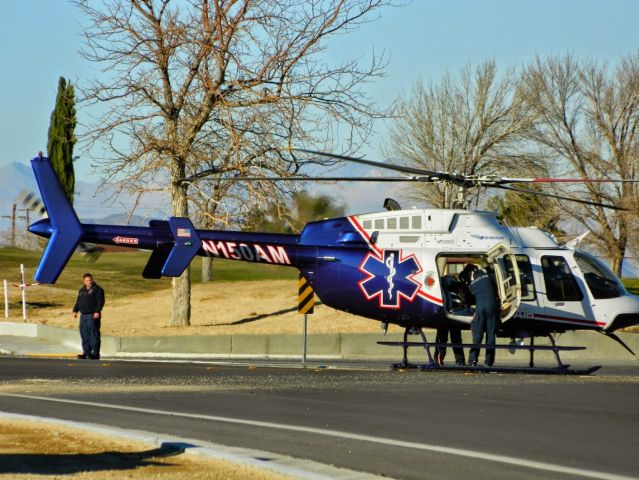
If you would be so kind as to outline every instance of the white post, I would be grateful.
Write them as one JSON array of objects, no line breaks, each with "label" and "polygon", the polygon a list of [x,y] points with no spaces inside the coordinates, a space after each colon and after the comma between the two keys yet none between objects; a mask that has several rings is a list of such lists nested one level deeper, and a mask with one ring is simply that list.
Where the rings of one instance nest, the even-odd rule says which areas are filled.
[{"label": "white post", "polygon": [[26,293],[26,286],[24,269],[24,265],[22,264],[20,265],[21,275],[21,279],[22,299],[23,321],[26,322],[27,320],[27,316]]},{"label": "white post", "polygon": [[5,318],[9,318],[9,309],[8,290],[8,283],[6,279],[5,278],[3,282],[4,284],[4,289],[5,309]]}]

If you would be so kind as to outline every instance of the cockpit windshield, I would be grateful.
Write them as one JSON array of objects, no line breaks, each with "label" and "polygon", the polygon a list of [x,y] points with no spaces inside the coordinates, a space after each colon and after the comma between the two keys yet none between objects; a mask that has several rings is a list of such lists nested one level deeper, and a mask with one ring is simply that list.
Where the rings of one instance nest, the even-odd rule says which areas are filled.
[{"label": "cockpit windshield", "polygon": [[576,251],[574,255],[576,261],[583,274],[589,289],[595,299],[603,299],[620,297],[625,294],[625,289],[614,273],[602,262],[591,254],[581,251]]}]

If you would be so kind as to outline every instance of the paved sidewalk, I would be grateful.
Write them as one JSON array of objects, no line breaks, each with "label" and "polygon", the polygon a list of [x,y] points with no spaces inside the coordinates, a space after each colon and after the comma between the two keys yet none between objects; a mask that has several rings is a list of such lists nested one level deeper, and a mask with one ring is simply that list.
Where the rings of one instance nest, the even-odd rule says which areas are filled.
[{"label": "paved sidewalk", "polygon": [[7,355],[45,356],[75,356],[79,353],[81,353],[80,348],[75,349],[54,341],[35,337],[0,335],[0,354]]},{"label": "paved sidewalk", "polygon": [[[134,358],[231,360],[240,358],[297,361],[302,355],[302,335],[283,334],[257,335],[233,335],[209,335],[146,337],[118,337],[103,335],[101,353],[105,357],[130,359]],[[81,339],[77,329],[66,329],[39,324],[0,322],[0,355],[75,357],[80,351]],[[366,361],[374,360],[397,361],[401,358],[401,348],[377,345],[379,340],[402,341],[402,334],[390,334],[384,338],[378,334],[352,334],[315,334],[308,337],[307,359],[322,362],[331,360]],[[612,340],[594,332],[570,332],[559,337],[558,344],[565,346],[584,346],[586,350],[568,351],[562,352],[561,357],[565,363],[594,362],[601,365],[618,364],[638,365],[639,357],[632,355],[620,345]],[[511,356],[506,349],[499,349],[497,355],[499,364],[528,363],[529,353],[524,349]],[[535,355],[536,364],[556,366],[552,351],[538,351]],[[639,354],[639,334],[620,333],[619,337],[633,350]],[[424,348],[417,347],[409,351],[409,362],[425,363]],[[466,343],[470,341],[469,332],[463,332]],[[434,338],[434,332],[426,332],[430,339]],[[500,344],[506,344],[508,339],[500,339]]]}]

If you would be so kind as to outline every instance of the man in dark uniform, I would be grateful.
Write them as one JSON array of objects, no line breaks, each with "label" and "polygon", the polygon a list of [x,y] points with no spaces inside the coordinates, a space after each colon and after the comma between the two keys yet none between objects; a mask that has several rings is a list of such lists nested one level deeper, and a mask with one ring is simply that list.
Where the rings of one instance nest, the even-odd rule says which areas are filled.
[{"label": "man in dark uniform", "polygon": [[[471,272],[471,279],[469,287],[475,299],[475,313],[471,325],[473,344],[481,344],[484,332],[486,333],[486,342],[485,365],[490,366],[494,365],[495,352],[495,348],[487,348],[495,345],[495,339],[496,331],[499,319],[499,304],[494,285],[486,271],[480,269],[475,264],[470,268]],[[469,354],[469,361],[471,365],[477,365],[479,350],[478,348],[471,348]]]},{"label": "man in dark uniform", "polygon": [[83,353],[78,355],[79,359],[100,359],[100,336],[101,312],[105,302],[104,291],[100,286],[95,283],[90,273],[85,273],[83,277],[83,286],[79,290],[76,302],[73,308],[74,318],[77,318],[77,313],[80,312],[80,323],[79,327],[82,341],[82,347]]}]

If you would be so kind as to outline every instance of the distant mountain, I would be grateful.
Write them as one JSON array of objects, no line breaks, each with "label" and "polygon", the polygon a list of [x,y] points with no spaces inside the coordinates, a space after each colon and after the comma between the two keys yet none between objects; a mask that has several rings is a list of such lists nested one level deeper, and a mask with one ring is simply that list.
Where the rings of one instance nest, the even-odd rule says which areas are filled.
[{"label": "distant mountain", "polygon": [[26,187],[33,190],[36,190],[36,182],[32,171],[29,165],[14,162],[7,165],[0,164],[0,214],[4,215],[10,213],[11,205],[21,190]]}]

